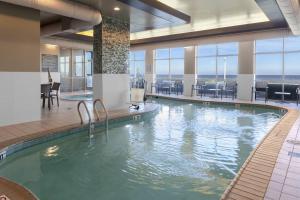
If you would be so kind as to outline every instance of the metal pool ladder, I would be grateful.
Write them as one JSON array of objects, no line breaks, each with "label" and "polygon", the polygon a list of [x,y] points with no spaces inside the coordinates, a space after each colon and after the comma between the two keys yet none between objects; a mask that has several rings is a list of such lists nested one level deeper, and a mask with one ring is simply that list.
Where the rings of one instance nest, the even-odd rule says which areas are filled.
[{"label": "metal pool ladder", "polygon": [[96,107],[96,103],[99,102],[101,105],[105,113],[105,122],[106,138],[108,135],[108,113],[102,100],[100,99],[95,99],[93,103],[93,107],[94,113],[96,116],[97,117],[97,121],[101,120],[100,119],[98,111]]},{"label": "metal pool ladder", "polygon": [[80,107],[82,103],[83,104],[88,115],[89,123],[89,136],[92,137],[92,135],[91,135],[94,129],[94,125],[92,121],[90,113],[85,102],[85,101],[82,100],[78,102],[78,104],[77,109],[80,117],[81,123],[82,124],[83,124],[83,120],[82,115],[80,111]]}]

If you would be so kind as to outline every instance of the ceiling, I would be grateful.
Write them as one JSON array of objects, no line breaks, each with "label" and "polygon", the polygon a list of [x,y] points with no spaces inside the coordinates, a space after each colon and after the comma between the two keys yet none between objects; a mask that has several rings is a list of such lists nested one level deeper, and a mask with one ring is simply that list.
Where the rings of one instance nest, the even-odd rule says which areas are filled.
[{"label": "ceiling", "polygon": [[[124,19],[130,21],[130,28],[131,32],[136,32],[153,29],[159,28],[166,27],[176,24],[176,23],[170,21],[154,15],[139,9],[133,7],[116,0],[72,0],[74,1],[82,3],[90,6],[100,10],[102,14],[102,15],[115,17],[124,20]],[[119,7],[121,11],[114,11],[114,7]]]},{"label": "ceiling", "polygon": [[167,35],[191,32],[196,31],[202,31],[211,29],[222,28],[232,26],[265,22],[270,21],[259,7],[254,0],[171,0],[158,0],[161,2],[168,5],[173,8],[178,10],[191,16],[191,23],[183,25],[175,26],[170,25],[169,27],[161,28],[149,31],[142,31],[136,32],[131,34],[131,39],[134,40]]},{"label": "ceiling", "polygon": [[[139,43],[152,40],[158,40],[155,38],[165,38],[169,36],[169,38],[183,38],[181,35],[193,34],[193,37],[212,31],[218,30],[217,34],[223,33],[232,28],[237,32],[240,26],[246,31],[267,28],[265,27],[273,28],[280,27],[273,23],[277,19],[282,20],[278,6],[275,0],[72,0],[74,1],[85,4],[100,10],[102,15],[114,17],[130,21],[131,41]],[[165,6],[178,12],[190,17],[190,23],[177,23],[165,17],[165,18],[157,14],[157,10]],[[60,16],[47,13],[41,13],[41,24],[44,25],[59,20]],[[129,3],[145,2],[150,4],[148,5],[161,4],[164,6],[152,7],[145,11]],[[64,33],[57,36],[66,37],[70,36],[71,39],[81,38],[76,34],[70,35]],[[86,30],[81,37],[93,36],[92,30]],[[114,7],[119,7],[120,11],[114,11]],[[85,39],[89,41],[91,39]]]}]

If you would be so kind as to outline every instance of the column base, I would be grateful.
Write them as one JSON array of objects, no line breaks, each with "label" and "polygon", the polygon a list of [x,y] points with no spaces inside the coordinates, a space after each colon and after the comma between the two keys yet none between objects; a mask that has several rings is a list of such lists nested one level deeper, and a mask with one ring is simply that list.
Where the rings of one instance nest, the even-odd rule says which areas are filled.
[{"label": "column base", "polygon": [[255,79],[255,75],[253,74],[239,74],[237,77],[237,82],[238,86],[237,91],[237,99],[242,100],[246,100],[251,101],[252,91],[252,86],[254,85]]},{"label": "column base", "polygon": [[[154,83],[155,83],[156,79],[156,75],[154,74],[145,74],[145,80],[147,83],[147,93],[151,93],[151,84]],[[152,88],[152,92],[155,93],[155,88]]]},{"label": "column base", "polygon": [[196,74],[184,74],[184,93],[183,91],[184,96],[188,96],[190,97],[192,93],[191,91],[192,87],[192,84],[193,86],[196,82]]},{"label": "column base", "polygon": [[130,102],[129,90],[130,78],[128,74],[94,74],[93,77],[93,98],[95,99],[99,98],[102,99],[107,109],[111,110],[122,109],[128,108]]}]

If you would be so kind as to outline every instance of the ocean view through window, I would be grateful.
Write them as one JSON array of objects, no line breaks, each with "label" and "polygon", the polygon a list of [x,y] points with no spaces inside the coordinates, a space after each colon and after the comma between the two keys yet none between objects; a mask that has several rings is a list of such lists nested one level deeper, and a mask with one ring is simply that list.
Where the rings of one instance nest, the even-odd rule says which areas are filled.
[{"label": "ocean view through window", "polygon": [[162,80],[170,81],[183,80],[184,70],[184,48],[180,47],[178,48],[157,49],[155,51],[155,56],[154,60],[156,72],[156,79],[159,81],[164,81]]},{"label": "ocean view through window", "polygon": [[215,82],[222,81],[235,80],[237,75],[238,69],[238,43],[224,43],[223,44],[219,44],[199,45],[197,48],[196,59],[197,65],[196,63],[197,79],[202,80],[209,82]]},{"label": "ocean view through window", "polygon": [[298,65],[300,56],[300,37],[288,37],[284,38],[280,38],[261,40],[256,41],[255,55],[256,67],[256,80],[261,81],[265,81],[271,83],[299,84],[300,84],[300,69]]}]

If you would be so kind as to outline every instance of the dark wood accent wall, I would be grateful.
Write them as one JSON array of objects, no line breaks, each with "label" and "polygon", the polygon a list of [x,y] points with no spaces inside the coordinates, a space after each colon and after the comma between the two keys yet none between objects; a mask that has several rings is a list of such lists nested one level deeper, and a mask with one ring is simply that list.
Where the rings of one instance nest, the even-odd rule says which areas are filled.
[{"label": "dark wood accent wall", "polygon": [[190,23],[191,19],[191,17],[190,16],[164,4],[156,0],[117,0],[119,1],[135,8],[142,10],[155,16],[164,19],[173,23]]},{"label": "dark wood accent wall", "polygon": [[39,11],[32,9],[14,5],[0,2],[0,67],[0,71],[13,72],[40,72],[40,23],[39,19],[40,15]]},{"label": "dark wood accent wall", "polygon": [[265,14],[269,19],[274,26],[286,26],[287,24],[287,23],[280,9],[278,4],[277,4],[276,0],[255,0],[255,1]]}]

